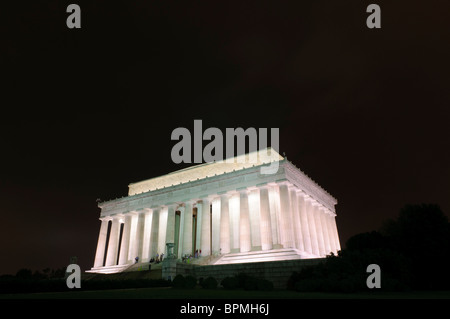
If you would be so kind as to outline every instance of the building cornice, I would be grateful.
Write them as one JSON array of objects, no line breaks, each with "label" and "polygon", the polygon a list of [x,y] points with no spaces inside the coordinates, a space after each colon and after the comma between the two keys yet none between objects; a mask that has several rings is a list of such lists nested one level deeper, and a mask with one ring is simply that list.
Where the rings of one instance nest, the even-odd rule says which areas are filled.
[{"label": "building cornice", "polygon": [[284,165],[287,180],[293,184],[320,203],[329,209],[333,212],[336,212],[334,207],[337,203],[337,199],[331,195],[316,182],[307,175],[292,163],[286,159]]},{"label": "building cornice", "polygon": [[260,174],[260,167],[269,164],[261,164],[263,165],[254,166],[230,172],[191,181],[175,185],[133,195],[123,197],[112,200],[99,203],[98,207],[102,209],[102,216],[119,213],[125,211],[135,210],[135,207],[142,207],[150,205],[163,205],[168,202],[176,202],[185,201],[188,197],[193,198],[200,198],[209,192],[208,196],[214,195],[219,193],[232,191],[244,187],[252,186],[262,182],[271,182],[277,179],[284,175],[284,169],[280,166],[277,174],[267,175]]},{"label": "building cornice", "polygon": [[334,206],[338,201],[293,164],[286,159],[279,161],[278,173],[266,175],[260,172],[261,167],[270,164],[255,165],[230,172],[194,180],[183,183],[161,188],[100,203],[98,205],[102,210],[101,217],[119,214],[145,207],[151,207],[167,205],[167,203],[182,202],[191,199],[201,198],[207,195],[211,196],[226,192],[235,191],[244,188],[255,187],[256,185],[286,181],[294,185],[335,213]]}]

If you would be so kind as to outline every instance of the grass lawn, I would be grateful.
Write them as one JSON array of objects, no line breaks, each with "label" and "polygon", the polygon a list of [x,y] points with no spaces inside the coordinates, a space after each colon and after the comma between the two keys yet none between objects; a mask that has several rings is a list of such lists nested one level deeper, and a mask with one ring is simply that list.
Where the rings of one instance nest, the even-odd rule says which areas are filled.
[{"label": "grass lawn", "polygon": [[406,292],[389,292],[371,291],[363,293],[348,294],[336,293],[303,293],[285,290],[262,291],[229,290],[221,289],[209,290],[200,288],[187,290],[170,288],[140,288],[136,289],[120,289],[108,290],[86,291],[76,290],[64,292],[41,293],[19,294],[0,294],[0,299],[450,299],[450,291],[428,291]]}]

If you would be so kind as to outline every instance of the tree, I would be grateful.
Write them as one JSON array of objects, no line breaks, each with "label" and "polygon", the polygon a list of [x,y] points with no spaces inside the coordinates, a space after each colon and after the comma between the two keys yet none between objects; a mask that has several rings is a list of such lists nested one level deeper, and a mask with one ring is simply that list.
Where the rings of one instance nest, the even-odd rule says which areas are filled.
[{"label": "tree", "polygon": [[380,231],[376,231],[358,234],[352,237],[347,241],[345,249],[341,250],[338,256],[328,256],[324,262],[318,265],[304,268],[298,273],[293,274],[289,283],[290,287],[300,291],[329,291],[352,292],[367,289],[365,282],[367,275],[366,269],[368,265],[373,264],[379,265],[381,269],[381,290],[432,289],[448,289],[450,282],[450,278],[447,274],[450,261],[450,223],[445,215],[437,205],[427,204],[420,205],[406,205],[400,212],[398,218],[387,221]]},{"label": "tree", "polygon": [[24,269],[20,269],[16,274],[16,278],[22,279],[29,280],[32,278],[32,271],[30,269],[22,268]]},{"label": "tree", "polygon": [[387,248],[387,241],[385,237],[381,233],[377,231],[371,231],[373,232],[368,232],[355,235],[348,239],[346,243],[346,249],[351,250],[379,249],[383,248]]},{"label": "tree", "polygon": [[402,254],[410,259],[413,275],[414,287],[418,289],[438,289],[448,287],[450,280],[447,274],[447,269],[450,262],[450,225],[447,217],[442,211],[438,205],[430,204],[422,204],[420,205],[407,205],[401,210],[397,219],[387,221],[383,226],[381,232],[387,239],[390,248]]}]

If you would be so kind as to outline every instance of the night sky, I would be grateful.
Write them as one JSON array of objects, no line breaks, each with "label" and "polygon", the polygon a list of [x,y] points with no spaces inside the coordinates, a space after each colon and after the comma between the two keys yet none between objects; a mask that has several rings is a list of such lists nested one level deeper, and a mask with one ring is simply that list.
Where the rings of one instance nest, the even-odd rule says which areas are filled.
[{"label": "night sky", "polygon": [[[0,191],[0,274],[14,274],[21,268],[37,269],[67,267],[70,256],[76,256],[83,271],[92,268],[100,225],[97,199],[106,200],[127,195],[128,184],[165,174],[190,165],[173,163],[170,154],[176,142],[171,140],[171,132],[178,127],[187,127],[192,133],[194,119],[202,119],[204,128],[280,128],[280,152],[337,199],[337,224],[342,247],[351,235],[378,229],[387,218],[394,218],[405,204],[436,203],[450,216],[450,1],[443,1],[235,1],[121,1],[44,1],[2,3],[0,10],[0,126],[1,140]],[[368,29],[366,7],[373,2],[381,6],[382,29]],[[82,29],[68,29],[66,8],[72,2],[81,6]]]}]

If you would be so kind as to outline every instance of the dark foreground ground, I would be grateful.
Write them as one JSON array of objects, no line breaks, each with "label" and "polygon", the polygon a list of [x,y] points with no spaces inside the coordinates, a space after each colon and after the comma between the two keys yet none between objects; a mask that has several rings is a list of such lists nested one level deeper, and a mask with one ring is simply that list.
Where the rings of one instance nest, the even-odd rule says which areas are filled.
[{"label": "dark foreground ground", "polygon": [[231,290],[219,289],[209,290],[200,288],[187,290],[168,287],[160,288],[145,288],[88,291],[76,290],[64,292],[35,293],[23,294],[0,294],[0,299],[230,299],[228,298],[237,299],[450,299],[450,291],[427,291],[405,292],[383,292],[375,291],[371,292],[350,294],[334,293],[304,293],[293,291],[284,290],[264,291]]}]

